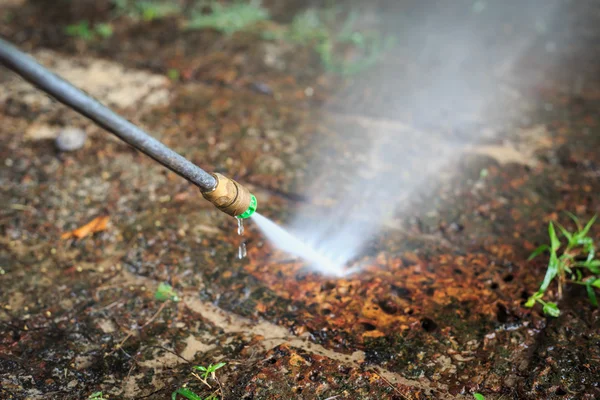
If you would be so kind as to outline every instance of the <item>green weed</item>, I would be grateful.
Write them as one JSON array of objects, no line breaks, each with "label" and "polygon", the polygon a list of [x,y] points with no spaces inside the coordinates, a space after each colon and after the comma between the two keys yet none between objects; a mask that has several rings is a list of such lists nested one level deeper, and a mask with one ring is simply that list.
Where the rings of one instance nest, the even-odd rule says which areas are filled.
[{"label": "green weed", "polygon": [[209,375],[214,378],[216,370],[220,369],[221,368],[227,364],[223,362],[221,362],[214,365],[210,364],[208,367],[200,366],[195,366],[193,367],[194,369],[202,372],[202,377],[205,381],[209,376]]},{"label": "green weed", "polygon": [[88,400],[106,400],[108,399],[108,395],[107,397],[104,397],[102,391],[98,391],[91,394],[88,398]]},{"label": "green weed", "polygon": [[349,12],[340,23],[341,8],[318,9],[310,8],[296,15],[288,28],[282,31],[271,32],[267,31],[263,33],[263,38],[269,40],[283,40],[296,44],[312,47],[319,56],[322,64],[327,71],[344,75],[354,75],[371,67],[380,61],[383,54],[395,45],[395,36],[386,36],[375,30],[367,31],[355,28],[359,15],[356,11]]},{"label": "green weed", "polygon": [[179,297],[175,291],[169,284],[163,282],[161,283],[160,283],[155,293],[155,299],[161,301],[171,300],[175,301],[179,301]]},{"label": "green weed", "polygon": [[193,372],[192,375],[199,379],[203,383],[207,386],[212,389],[212,387],[207,381],[209,377],[217,381],[219,387],[216,391],[204,399],[196,394],[188,388],[183,387],[178,389],[172,393],[172,400],[176,400],[178,394],[190,400],[218,400],[219,398],[216,393],[218,392],[222,398],[223,394],[221,385],[216,376],[215,372],[227,364],[223,362],[215,364],[216,365],[211,364],[207,367],[201,366],[195,366],[192,368],[203,373],[199,375]]},{"label": "green weed", "polygon": [[547,251],[550,253],[548,267],[543,281],[538,291],[529,298],[525,306],[531,308],[537,303],[542,304],[544,314],[555,317],[560,316],[560,311],[556,303],[542,300],[553,279],[557,279],[557,287],[558,299],[561,299],[565,283],[571,283],[585,286],[590,301],[596,308],[599,304],[594,290],[600,288],[600,260],[595,258],[595,247],[593,239],[588,235],[592,226],[597,219],[597,215],[591,218],[584,227],[577,217],[570,213],[567,213],[574,222],[577,228],[576,232],[570,232],[557,222],[556,224],[566,241],[566,247],[561,243],[552,222],[550,222],[548,230],[551,244],[538,247],[530,256],[529,261]]},{"label": "green weed", "polygon": [[[132,0],[112,0],[115,7],[115,11],[112,19],[121,16],[126,15],[134,19],[141,19],[148,21],[161,18],[178,13],[182,10],[179,5],[170,0],[156,0],[152,1]],[[113,34],[113,26],[109,23],[97,23],[92,26],[87,20],[83,20],[75,24],[69,25],[64,29],[67,35],[80,38],[86,41],[90,41],[97,38],[110,38]]]},{"label": "green weed", "polygon": [[[383,36],[379,31],[366,31],[356,30],[354,27],[358,19],[359,14],[355,11],[350,11],[344,21],[340,30],[336,35],[330,36],[317,49],[327,70],[345,75],[353,75],[371,67],[377,63],[383,54],[393,46],[396,39],[392,36]],[[340,48],[343,50],[349,48],[355,54],[352,60],[347,60],[337,52]]]},{"label": "green weed", "polygon": [[95,25],[94,29],[97,34],[103,38],[108,38],[112,36],[113,34],[113,29],[111,25],[106,23],[100,23]]},{"label": "green weed", "polygon": [[190,400],[203,400],[202,398],[190,390],[186,388],[180,388],[173,392],[172,395],[172,400],[176,400],[178,394]]},{"label": "green weed", "polygon": [[79,23],[75,24],[68,25],[65,29],[65,33],[70,36],[78,37],[87,41],[93,39],[93,33],[89,26],[88,21],[80,21]]},{"label": "green weed", "polygon": [[181,13],[182,9],[179,4],[171,0],[113,0],[118,15],[126,15],[134,19],[141,19],[145,21],[150,21],[160,19]]},{"label": "green weed", "polygon": [[474,395],[473,393],[474,398],[477,400],[485,400],[485,397],[479,393],[475,393]]},{"label": "green weed", "polygon": [[229,35],[247,28],[261,21],[269,20],[270,16],[268,10],[262,7],[259,1],[251,1],[247,3],[239,1],[231,4],[225,5],[213,1],[210,5],[210,13],[206,14],[202,13],[195,13],[187,24],[187,29],[200,29],[211,28]]},{"label": "green weed", "polygon": [[308,45],[320,42],[327,39],[330,35],[330,34],[326,27],[318,10],[313,8],[310,8],[295,16],[287,33],[282,38],[294,43],[305,45]]},{"label": "green weed", "polygon": [[[384,53],[393,46],[395,39],[391,37],[383,38],[377,31],[370,34],[355,33],[352,38],[346,39],[341,39],[337,41],[331,40],[327,40],[320,44],[316,49],[320,56],[322,62],[328,71],[345,75],[353,75],[363,71],[373,66],[378,63]],[[336,53],[336,45],[348,45],[352,46],[357,54],[353,59],[347,60]]]},{"label": "green weed", "polygon": [[[366,30],[356,28],[360,13],[356,11],[347,12],[338,6],[321,9],[311,7],[296,15],[289,26],[272,29],[259,26],[260,33],[265,40],[282,40],[298,45],[311,47],[318,55],[325,70],[342,75],[354,75],[371,67],[380,61],[382,55],[395,44],[395,37],[383,34],[376,30]],[[112,0],[115,5],[115,17],[124,15],[134,19],[149,21],[189,12],[191,16],[183,16],[187,30],[213,29],[228,35],[247,30],[259,23],[270,19],[270,12],[257,0],[244,1],[236,0],[226,3],[215,0],[197,0],[184,10],[180,3],[171,0]],[[72,28],[74,35],[91,39],[93,33],[87,25]],[[97,34],[103,37],[112,34],[112,30],[101,27]]]},{"label": "green weed", "polygon": [[102,38],[107,38],[113,35],[113,30],[111,24],[101,23],[97,24],[92,27],[87,20],[82,20],[76,24],[72,24],[65,27],[65,32],[67,35],[80,38],[86,41],[94,40],[98,35]]}]

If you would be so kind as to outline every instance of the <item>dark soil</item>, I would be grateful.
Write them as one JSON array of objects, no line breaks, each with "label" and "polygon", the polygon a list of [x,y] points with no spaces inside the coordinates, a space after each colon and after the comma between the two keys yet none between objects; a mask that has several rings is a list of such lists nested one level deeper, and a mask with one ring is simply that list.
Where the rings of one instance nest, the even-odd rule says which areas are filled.
[{"label": "dark soil", "polygon": [[[104,22],[114,17],[111,1],[0,1],[0,34],[69,78],[203,168],[224,173],[247,185],[258,197],[262,214],[286,223],[300,205],[322,209],[322,204],[311,204],[306,191],[314,182],[353,178],[344,166],[355,161],[375,134],[390,137],[389,154],[404,161],[404,171],[388,170],[398,184],[423,183],[358,259],[366,265],[362,273],[338,280],[306,271],[303,264],[273,249],[251,222],[247,226],[248,258],[237,260],[236,223],[202,199],[198,189],[63,106],[40,94],[6,69],[0,70],[0,202],[0,399],[84,399],[97,390],[112,398],[165,399],[184,384],[203,397],[215,391],[190,374],[194,365],[227,362],[217,373],[223,399],[426,399],[469,398],[478,391],[490,399],[600,399],[600,310],[589,304],[585,292],[572,287],[560,302],[561,316],[553,319],[523,305],[544,278],[546,258],[527,261],[528,254],[547,239],[547,223],[570,211],[585,219],[600,211],[600,9],[594,1],[560,3],[549,17],[528,1],[473,13],[472,2],[374,2],[361,16],[380,15],[384,30],[396,32],[400,46],[362,75],[342,78],[323,69],[313,48],[263,40],[257,31],[228,36],[212,30],[183,31],[181,15],[148,22],[121,17],[113,20],[114,35],[89,41],[64,35],[65,26],[79,21]],[[88,136],[83,148],[66,154],[56,150],[53,140],[62,127],[82,128]],[[450,154],[453,165],[434,177],[423,177],[423,148],[431,154]],[[61,235],[106,214],[110,219],[107,229],[81,239],[61,239]],[[301,7],[298,2],[269,2],[277,23],[286,24]],[[161,281],[174,286],[182,301],[157,302],[153,294]],[[477,38],[460,66],[445,64],[475,32]],[[541,33],[534,29],[544,16],[548,29]],[[179,71],[177,80],[167,79],[170,69]],[[440,83],[447,84],[447,97],[440,96]],[[323,165],[322,175],[307,167]],[[600,240],[597,226],[590,235]]]}]

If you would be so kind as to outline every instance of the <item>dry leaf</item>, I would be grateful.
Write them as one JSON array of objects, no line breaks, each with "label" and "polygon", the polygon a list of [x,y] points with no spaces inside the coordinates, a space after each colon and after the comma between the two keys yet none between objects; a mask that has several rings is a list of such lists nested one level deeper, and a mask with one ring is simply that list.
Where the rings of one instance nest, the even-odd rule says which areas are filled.
[{"label": "dry leaf", "polygon": [[67,239],[73,237],[80,239],[93,233],[102,231],[106,230],[108,224],[109,218],[108,216],[99,216],[90,222],[70,232],[65,233],[61,235],[61,239]]}]

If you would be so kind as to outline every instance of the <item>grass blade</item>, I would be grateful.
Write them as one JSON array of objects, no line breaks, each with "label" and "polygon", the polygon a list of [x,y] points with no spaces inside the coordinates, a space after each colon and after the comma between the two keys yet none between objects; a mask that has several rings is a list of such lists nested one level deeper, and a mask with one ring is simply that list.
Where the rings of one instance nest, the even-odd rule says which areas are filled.
[{"label": "grass blade", "polygon": [[558,273],[558,267],[559,261],[555,251],[552,251],[550,259],[544,280],[540,288],[539,292],[545,292],[551,282],[556,276]]},{"label": "grass blade", "polygon": [[543,309],[544,314],[554,317],[558,317],[560,315],[560,311],[558,307],[555,303],[549,302],[548,302],[544,304]]},{"label": "grass blade", "polygon": [[600,274],[600,260],[588,260],[590,261],[580,262],[576,263],[575,266],[579,267],[583,267],[588,269],[594,274]]},{"label": "grass blade", "polygon": [[528,261],[530,261],[550,248],[548,245],[544,244],[535,249],[531,254],[528,259]]},{"label": "grass blade", "polygon": [[587,260],[591,262],[592,261],[594,261],[595,253],[595,248],[593,243],[589,243],[591,244],[586,245],[585,249],[588,253],[588,255]]},{"label": "grass blade", "polygon": [[581,231],[581,237],[585,237],[588,233],[591,228],[592,224],[593,225],[597,218],[597,213],[595,216],[590,219],[586,225]]},{"label": "grass blade", "polygon": [[215,371],[226,365],[226,363],[224,362],[220,362],[218,363],[214,366],[212,370]]},{"label": "grass blade", "polygon": [[575,223],[579,231],[581,231],[581,226],[578,217],[575,216],[575,215],[568,211],[564,211]]},{"label": "grass blade", "polygon": [[561,244],[556,234],[556,232],[554,228],[554,225],[550,221],[548,230],[551,241],[551,250],[554,252],[559,249]]},{"label": "grass blade", "polygon": [[534,306],[536,301],[536,299],[532,297],[529,297],[529,298],[525,304],[525,307],[530,308]]},{"label": "grass blade", "polygon": [[562,225],[557,222],[556,224],[561,232],[567,239],[569,243],[569,245],[574,244],[573,241],[573,235],[565,229]]},{"label": "grass blade", "polygon": [[525,305],[525,307],[526,307],[530,308],[534,306],[537,300],[542,298],[544,293],[542,291],[538,291],[531,296],[530,296]]},{"label": "grass blade", "polygon": [[591,303],[594,307],[598,307],[598,303],[594,290],[590,281],[588,281],[585,286],[586,286],[587,293]]},{"label": "grass blade", "polygon": [[178,394],[188,399],[189,400],[202,400],[202,398],[190,390],[186,388],[179,388],[179,389],[172,393],[172,400],[176,400]]}]

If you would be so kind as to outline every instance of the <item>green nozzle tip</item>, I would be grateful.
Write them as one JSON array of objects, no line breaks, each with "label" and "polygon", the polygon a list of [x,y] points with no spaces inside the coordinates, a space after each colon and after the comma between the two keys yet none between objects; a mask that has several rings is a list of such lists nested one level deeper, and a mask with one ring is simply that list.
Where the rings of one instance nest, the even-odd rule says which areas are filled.
[{"label": "green nozzle tip", "polygon": [[252,193],[249,207],[247,208],[245,212],[237,216],[237,218],[244,219],[248,218],[254,214],[257,208],[257,200],[256,198]]}]

